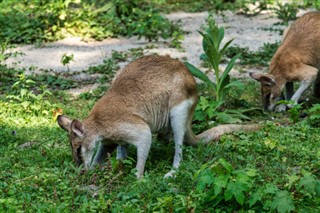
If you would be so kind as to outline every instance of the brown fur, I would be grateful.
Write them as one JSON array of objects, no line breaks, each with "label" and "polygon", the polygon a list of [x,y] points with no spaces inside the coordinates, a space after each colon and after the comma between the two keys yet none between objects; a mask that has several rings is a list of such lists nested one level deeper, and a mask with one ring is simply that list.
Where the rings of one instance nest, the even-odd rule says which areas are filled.
[{"label": "brown fur", "polygon": [[[95,105],[87,118],[82,122],[76,120],[72,120],[63,115],[58,116],[58,123],[61,127],[69,132],[70,142],[74,160],[78,165],[84,163],[87,169],[92,166],[93,155],[95,146],[100,142],[99,150],[94,159],[93,164],[99,164],[105,159],[108,153],[110,153],[119,145],[131,144],[137,147],[138,160],[137,161],[137,176],[141,177],[143,174],[145,162],[149,152],[152,140],[152,133],[159,133],[163,136],[169,135],[171,128],[174,136],[175,148],[175,153],[173,165],[174,170],[178,168],[182,159],[182,149],[183,141],[188,144],[192,145],[196,145],[199,140],[206,143],[218,138],[225,132],[244,130],[253,130],[257,127],[245,127],[242,125],[233,125],[217,127],[211,131],[209,130],[196,137],[193,133],[191,127],[192,117],[197,101],[197,93],[195,80],[184,64],[177,60],[162,56],[145,56],[127,65],[114,79],[111,87],[106,93]],[[173,175],[175,171],[171,170],[165,177],[169,177]],[[118,154],[123,151],[122,146],[118,146]]]},{"label": "brown fur", "polygon": [[[263,105],[265,109],[271,110],[274,106],[275,102],[279,99],[285,84],[291,82],[301,82],[304,87],[297,91],[296,95],[287,94],[287,98],[291,98],[293,101],[297,102],[302,92],[312,83],[316,81],[317,74],[320,67],[320,12],[309,12],[294,22],[286,32],[282,43],[273,57],[270,65],[268,74],[256,73],[250,73],[251,77],[261,82],[261,89]],[[287,84],[287,92],[292,90],[292,84]],[[320,81],[317,81],[315,88],[319,87]],[[320,91],[315,91],[315,94],[319,95]]]}]

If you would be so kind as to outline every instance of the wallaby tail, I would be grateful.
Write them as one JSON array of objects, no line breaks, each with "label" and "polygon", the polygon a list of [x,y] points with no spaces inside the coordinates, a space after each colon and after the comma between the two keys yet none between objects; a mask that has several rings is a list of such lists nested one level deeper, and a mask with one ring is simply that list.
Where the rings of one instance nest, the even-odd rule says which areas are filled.
[{"label": "wallaby tail", "polygon": [[215,140],[217,140],[224,134],[239,131],[254,131],[260,129],[260,127],[258,124],[242,125],[231,124],[227,124],[225,125],[220,125],[207,130],[195,136],[197,143],[202,143],[207,144]]},{"label": "wallaby tail", "polygon": [[198,141],[192,130],[191,125],[188,125],[185,135],[184,142],[185,140],[185,143],[191,146],[196,146],[198,142]]}]

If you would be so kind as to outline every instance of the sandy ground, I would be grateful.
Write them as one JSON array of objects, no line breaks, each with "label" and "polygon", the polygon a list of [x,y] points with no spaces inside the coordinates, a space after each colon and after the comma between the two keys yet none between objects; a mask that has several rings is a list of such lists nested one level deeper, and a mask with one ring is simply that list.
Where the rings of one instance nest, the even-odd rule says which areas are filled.
[{"label": "sandy ground", "polygon": [[[67,68],[60,63],[61,56],[65,53],[74,55],[74,61],[70,63],[69,68],[71,72],[80,71],[92,66],[102,63],[103,59],[111,56],[112,51],[126,51],[133,48],[143,48],[148,45],[153,44],[155,48],[143,50],[145,54],[157,53],[161,55],[168,55],[189,62],[199,67],[201,63],[199,57],[202,53],[201,36],[197,31],[204,25],[208,16],[208,12],[194,13],[179,12],[167,15],[169,19],[174,21],[181,20],[183,29],[186,33],[182,45],[184,51],[180,51],[176,49],[168,47],[167,42],[162,41],[150,43],[136,38],[115,38],[109,39],[99,42],[84,42],[79,38],[69,38],[59,41],[45,44],[43,47],[38,48],[33,45],[29,45],[17,47],[16,50],[24,53],[24,55],[8,60],[7,63],[13,66],[26,67],[33,67],[34,70],[50,70],[53,72],[67,72]],[[269,12],[252,17],[236,14],[229,12],[225,12],[223,16],[215,16],[216,22],[225,28],[225,41],[235,38],[232,44],[247,47],[251,50],[257,50],[265,43],[273,43],[282,39],[278,32],[267,30],[269,28],[283,28],[283,26],[273,25],[281,21]]]}]

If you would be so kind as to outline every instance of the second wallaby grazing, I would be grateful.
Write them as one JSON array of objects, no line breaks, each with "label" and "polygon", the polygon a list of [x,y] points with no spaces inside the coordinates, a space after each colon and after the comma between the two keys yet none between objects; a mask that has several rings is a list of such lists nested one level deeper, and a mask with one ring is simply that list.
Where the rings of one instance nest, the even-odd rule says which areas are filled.
[{"label": "second wallaby grazing", "polygon": [[[68,131],[74,160],[79,165],[83,163],[85,168],[88,169],[97,164],[103,162],[108,154],[115,150],[118,145],[133,144],[137,149],[137,177],[141,177],[144,172],[145,163],[148,156],[152,141],[152,133],[160,133],[165,136],[169,135],[172,129],[175,146],[175,151],[173,165],[173,169],[164,176],[169,177],[173,175],[180,164],[182,159],[182,148],[184,142],[191,145],[196,145],[197,141],[202,138],[204,142],[208,142],[223,133],[232,131],[256,129],[256,126],[251,126],[235,125],[225,126],[221,129],[211,129],[203,133],[197,137],[193,134],[191,127],[192,117],[197,101],[197,93],[195,80],[183,63],[165,56],[145,56],[129,64],[119,73],[116,76],[112,83],[111,87],[106,93],[95,105],[87,118],[82,122],[76,119],[72,120],[65,116],[61,115],[58,118],[58,123],[64,130]],[[99,148],[97,153],[94,157],[95,148],[99,143]]]},{"label": "second wallaby grazing", "polygon": [[[266,110],[273,110],[282,93],[284,87],[286,84],[286,100],[293,100],[296,104],[303,92],[314,82],[314,94],[318,97],[320,97],[320,77],[317,75],[320,68],[320,12],[309,12],[301,17],[292,24],[285,34],[282,43],[273,57],[270,66],[268,74],[258,73],[250,73],[251,77],[261,83],[261,90],[263,106]],[[296,82],[300,82],[300,86],[297,91],[293,94],[293,82]],[[286,106],[281,105],[276,109],[279,111],[285,110]]]}]

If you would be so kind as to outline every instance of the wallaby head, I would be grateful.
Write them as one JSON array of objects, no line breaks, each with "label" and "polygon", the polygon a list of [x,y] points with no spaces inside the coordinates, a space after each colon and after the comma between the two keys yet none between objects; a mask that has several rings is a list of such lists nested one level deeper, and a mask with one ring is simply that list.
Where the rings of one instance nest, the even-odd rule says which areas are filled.
[{"label": "wallaby head", "polygon": [[[63,115],[59,115],[57,119],[57,121],[60,127],[68,132],[70,145],[71,147],[72,154],[73,160],[77,166],[79,166],[83,164],[86,169],[90,168],[90,167],[92,163],[92,156],[91,156],[87,154],[87,150],[94,149],[95,143],[98,139],[95,132],[89,128],[85,128],[83,123],[76,119],[72,120],[68,118],[69,117]],[[108,150],[110,154],[115,148],[115,146],[108,146],[109,150]]]},{"label": "wallaby head", "polygon": [[69,134],[70,145],[71,147],[73,159],[77,166],[81,165],[83,162],[81,154],[81,146],[84,135],[84,130],[82,125],[80,121],[76,120],[71,120],[67,117],[65,116],[59,115],[57,119],[59,126],[68,132]]},{"label": "wallaby head", "polygon": [[269,111],[273,110],[274,107],[276,103],[281,97],[282,90],[282,86],[279,86],[276,81],[276,79],[273,75],[269,74],[259,73],[250,73],[250,76],[255,80],[259,81],[261,84],[261,93],[262,103],[264,110],[269,110]]},{"label": "wallaby head", "polygon": [[[197,93],[195,80],[183,63],[165,56],[145,56],[129,64],[120,72],[116,76],[112,83],[111,87],[106,93],[95,105],[87,118],[81,122],[78,120],[72,120],[65,116],[61,115],[57,118],[59,126],[68,132],[74,160],[78,166],[83,163],[85,168],[90,169],[94,164],[99,164],[106,158],[107,154],[112,152],[118,145],[133,144],[137,149],[137,176],[142,177],[145,164],[151,145],[153,133],[162,133],[162,135],[166,135],[170,133],[172,129],[175,146],[175,153],[173,165],[173,170],[167,173],[166,177],[172,176],[175,171],[179,166],[182,159],[182,149],[183,141],[191,145],[195,145],[196,140],[191,129],[192,116],[197,102]],[[94,154],[95,146],[99,143],[99,148],[96,154]]]}]

